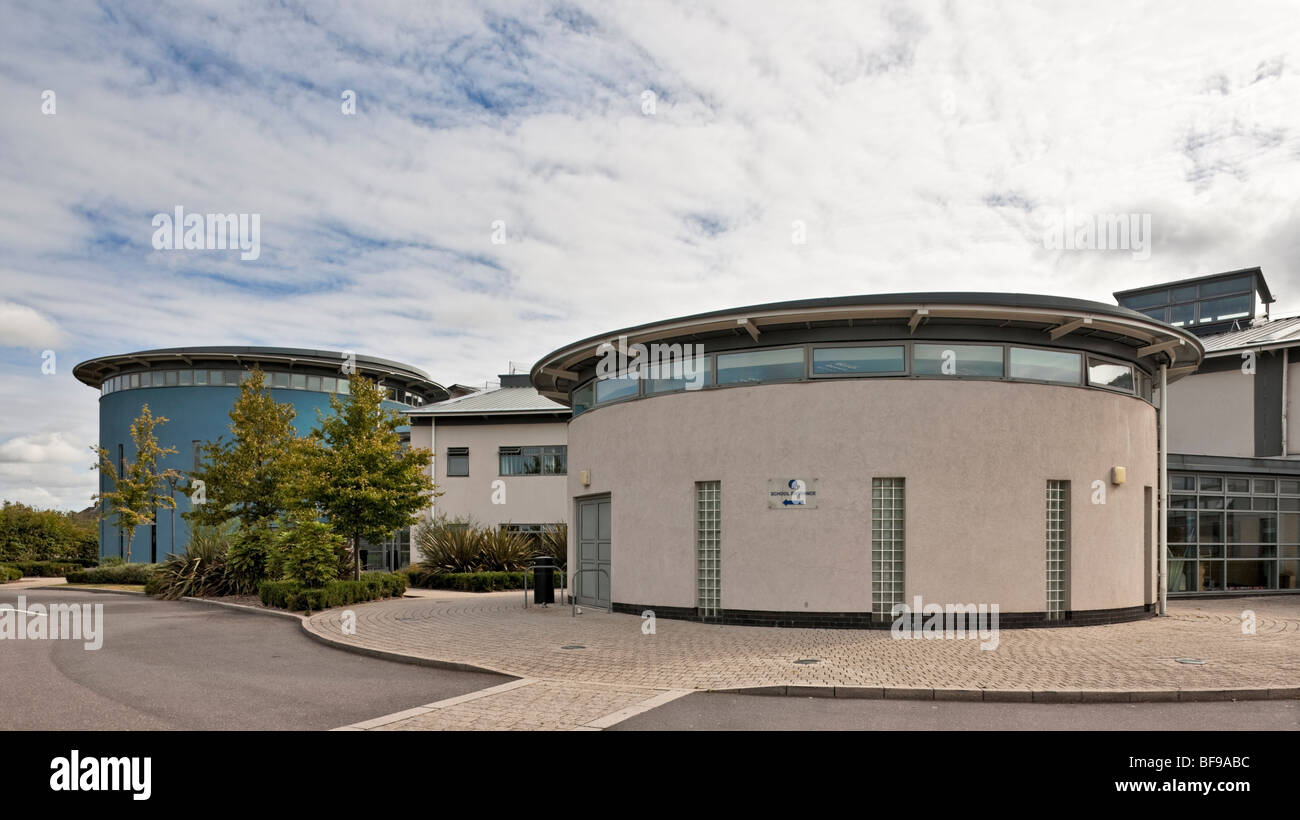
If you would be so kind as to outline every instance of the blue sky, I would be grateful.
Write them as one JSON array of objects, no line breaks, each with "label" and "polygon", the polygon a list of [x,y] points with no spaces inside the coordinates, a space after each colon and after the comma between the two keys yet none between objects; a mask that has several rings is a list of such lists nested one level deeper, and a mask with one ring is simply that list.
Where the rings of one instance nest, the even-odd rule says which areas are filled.
[{"label": "blue sky", "polygon": [[[1286,3],[826,3],[120,3],[1,2],[0,58],[0,497],[46,506],[84,508],[95,485],[87,448],[96,437],[96,393],[71,379],[71,365],[96,355],[178,345],[238,344],[347,349],[412,363],[442,382],[478,383],[580,336],[669,316],[787,298],[914,290],[1013,290],[1107,300],[1114,289],[1261,264],[1279,300],[1275,315],[1300,312],[1296,292],[1300,184],[1300,19]],[[188,212],[260,214],[261,257],[243,262],[235,251],[155,251],[151,218],[180,205]],[[1150,213],[1154,241],[1148,259],[1123,251],[1049,250],[1042,226],[1066,213]],[[57,373],[42,375],[40,352],[56,350]],[[356,115],[341,113],[343,91],[356,92]],[[41,113],[44,90],[55,91],[55,114]],[[797,221],[807,241],[790,241]]]}]

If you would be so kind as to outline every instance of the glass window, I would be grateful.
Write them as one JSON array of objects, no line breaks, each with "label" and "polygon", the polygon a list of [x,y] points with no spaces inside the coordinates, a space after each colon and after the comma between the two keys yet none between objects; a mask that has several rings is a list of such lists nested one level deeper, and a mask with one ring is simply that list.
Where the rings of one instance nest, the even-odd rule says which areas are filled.
[{"label": "glass window", "polygon": [[1027,379],[1079,385],[1081,354],[1059,351],[1012,347],[1010,351],[1010,377],[1017,379]]},{"label": "glass window", "polygon": [[469,448],[459,447],[461,448],[448,448],[447,453],[447,469],[446,474],[449,476],[469,476]]},{"label": "glass window", "polygon": [[1225,297],[1203,301],[1200,305],[1201,323],[1249,316],[1253,308],[1253,294],[1243,294],[1242,295]]},{"label": "glass window", "polygon": [[1163,307],[1153,308],[1139,311],[1151,318],[1161,321],[1165,321],[1168,314],[1168,308]]},{"label": "glass window", "polygon": [[1215,476],[1201,476],[1199,484],[1200,492],[1204,493],[1208,492],[1219,493],[1223,493],[1223,478]]},{"label": "glass window", "polygon": [[1230,477],[1226,480],[1227,490],[1230,493],[1250,493],[1250,483],[1249,479],[1235,478]]},{"label": "glass window", "polygon": [[211,385],[218,386],[224,384],[224,378],[223,371],[217,370],[211,370],[209,373],[209,382]]},{"label": "glass window", "polygon": [[1002,346],[951,344],[916,344],[913,348],[913,374],[918,375],[946,375],[998,378],[1003,377],[1003,350]]},{"label": "glass window", "polygon": [[1189,511],[1179,511],[1171,510],[1168,517],[1168,541],[1172,543],[1196,543],[1196,513]]},{"label": "glass window", "polygon": [[1198,543],[1220,543],[1224,541],[1223,520],[1224,513],[1219,512],[1200,512],[1198,522]]},{"label": "glass window", "polygon": [[1178,302],[1195,301],[1198,297],[1198,291],[1197,286],[1194,285],[1185,287],[1175,288],[1172,291],[1172,297],[1171,301]]},{"label": "glass window", "polygon": [[1169,300],[1169,292],[1167,289],[1146,293],[1142,293],[1124,297],[1123,301],[1123,305],[1128,308],[1138,310],[1167,304]]},{"label": "glass window", "polygon": [[343,378],[338,378],[336,381],[337,393],[341,395],[346,395],[350,394],[350,381]]},{"label": "glass window", "polygon": [[1196,496],[1170,495],[1170,509],[1196,509]]},{"label": "glass window", "polygon": [[1204,283],[1200,285],[1200,298],[1204,298],[1226,294],[1253,291],[1252,277],[1238,277],[1218,282]]},{"label": "glass window", "polygon": [[562,445],[550,446],[502,447],[499,450],[499,474],[504,475],[563,475],[567,473],[567,445]]},{"label": "glass window", "polygon": [[193,372],[189,370],[179,371],[178,378],[179,384],[183,386],[191,385],[193,381]]},{"label": "glass window", "polygon": [[612,378],[598,379],[595,383],[595,400],[597,404],[638,395],[640,380],[635,378],[618,377]]},{"label": "glass window", "polygon": [[1290,511],[1300,511],[1300,499],[1294,498],[1280,498],[1278,501],[1279,510]]},{"label": "glass window", "polygon": [[594,383],[589,383],[573,390],[571,394],[571,399],[573,414],[576,416],[589,409],[593,405],[594,397]]},{"label": "glass window", "polygon": [[289,373],[271,373],[271,386],[275,388],[289,388]]},{"label": "glass window", "polygon": [[1122,365],[1091,359],[1089,359],[1089,385],[1133,392],[1134,387],[1133,368],[1128,365]]},{"label": "glass window", "polygon": [[321,390],[321,376],[309,375],[306,382],[306,390],[318,392]]},{"label": "glass window", "polygon": [[1269,512],[1257,512],[1235,511],[1227,513],[1227,542],[1236,544],[1251,543],[1277,543],[1278,537],[1276,515]]},{"label": "glass window", "polygon": [[1176,490],[1195,491],[1195,476],[1191,475],[1170,475],[1170,486],[1171,490]]},{"label": "glass window", "polygon": [[1294,480],[1279,480],[1279,492],[1283,495],[1300,495],[1300,481]]},{"label": "glass window", "polygon": [[307,389],[307,378],[306,374],[296,373],[291,376],[291,387],[295,389]]},{"label": "glass window", "polygon": [[165,371],[164,376],[164,384],[167,386],[176,386],[178,383],[177,371]]},{"label": "glass window", "polygon": [[905,373],[905,357],[904,346],[874,346],[827,348],[814,348],[813,353],[813,375],[821,375],[889,373]]},{"label": "glass window", "polygon": [[197,385],[204,385],[208,384],[209,371],[205,370],[196,370],[194,373],[194,383]]},{"label": "glass window", "polygon": [[1300,585],[1298,578],[1300,575],[1300,561],[1292,560],[1279,561],[1279,589],[1297,589]]},{"label": "glass window", "polygon": [[1282,543],[1287,544],[1300,544],[1300,515],[1282,513],[1280,516],[1281,520],[1280,525],[1280,538]]},{"label": "glass window", "polygon": [[1277,510],[1278,502],[1277,498],[1265,497],[1254,497],[1252,505],[1253,509],[1258,510],[1268,510],[1273,511]]},{"label": "glass window", "polygon": [[805,377],[804,348],[788,348],[784,349],[770,349],[717,355],[717,384],[742,384],[799,379]]},{"label": "glass window", "polygon": [[248,371],[228,370],[224,372],[224,381],[226,385],[233,385],[237,386],[240,383],[242,374]]},{"label": "glass window", "polygon": [[1273,561],[1227,561],[1227,567],[1226,588],[1232,590],[1262,590],[1276,588],[1274,574],[1277,564]]},{"label": "glass window", "polygon": [[322,392],[332,393],[336,392],[336,380],[332,377],[321,377],[320,383]]},{"label": "glass window", "polygon": [[140,373],[131,373],[130,376],[130,388],[134,389],[140,387]]},{"label": "glass window", "polygon": [[1170,307],[1169,323],[1175,326],[1188,326],[1194,323],[1195,319],[1196,307],[1196,303],[1188,303],[1184,304],[1176,304]]},{"label": "glass window", "polygon": [[1276,484],[1274,480],[1268,479],[1254,479],[1254,493],[1260,493],[1271,494],[1276,493]]},{"label": "glass window", "polygon": [[1223,591],[1223,561],[1200,561],[1198,565],[1199,577],[1199,591]]},{"label": "glass window", "polygon": [[[691,358],[688,365],[689,370],[664,368],[661,374],[667,378],[645,378],[646,394],[668,392],[689,389],[698,389],[711,384],[712,360],[707,357],[697,359]],[[648,370],[649,375],[656,375],[653,367]],[[575,414],[581,411],[575,407]],[[681,376],[675,379],[671,376]]]},{"label": "glass window", "polygon": [[164,386],[164,373],[161,371],[155,371],[151,374],[152,382],[152,386],[157,387]]}]

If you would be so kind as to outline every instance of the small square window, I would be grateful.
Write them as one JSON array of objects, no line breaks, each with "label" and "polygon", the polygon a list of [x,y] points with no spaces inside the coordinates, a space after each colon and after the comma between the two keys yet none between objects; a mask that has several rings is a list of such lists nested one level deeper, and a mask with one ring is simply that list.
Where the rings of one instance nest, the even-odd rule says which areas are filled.
[{"label": "small square window", "polygon": [[307,389],[307,378],[306,374],[294,373],[291,378],[291,387],[295,389]]},{"label": "small square window", "polygon": [[313,391],[319,392],[321,389],[321,384],[322,380],[320,376],[311,375],[307,377],[307,383],[306,390]]},{"label": "small square window", "polygon": [[181,386],[187,386],[193,384],[193,372],[189,370],[183,370],[178,372],[178,381]]},{"label": "small square window", "polygon": [[165,379],[165,386],[176,386],[178,383],[178,376],[177,371],[166,371],[164,375]]},{"label": "small square window", "polygon": [[469,475],[469,463],[468,465],[469,452],[469,448],[448,448],[447,453],[447,466],[446,475],[450,476],[463,477]]}]

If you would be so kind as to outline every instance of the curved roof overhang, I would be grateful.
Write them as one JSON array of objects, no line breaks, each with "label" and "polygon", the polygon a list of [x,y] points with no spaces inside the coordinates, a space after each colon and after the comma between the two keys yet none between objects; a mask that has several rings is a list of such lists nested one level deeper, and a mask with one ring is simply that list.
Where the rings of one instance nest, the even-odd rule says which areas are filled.
[{"label": "curved roof overhang", "polygon": [[1171,381],[1193,372],[1204,358],[1204,347],[1196,335],[1119,306],[1061,297],[994,293],[914,293],[840,297],[765,304],[704,313],[602,333],[560,348],[538,361],[531,370],[532,383],[546,397],[568,404],[568,392],[580,380],[580,371],[593,367],[602,344],[615,344],[625,336],[627,344],[694,342],[721,334],[748,334],[758,343],[765,328],[860,323],[900,325],[900,338],[917,334],[918,328],[934,322],[1012,326],[1042,331],[1044,339],[1061,345],[1072,333],[1114,341],[1132,349],[1133,357],[1154,367],[1167,363]]},{"label": "curved roof overhang", "polygon": [[[73,374],[79,381],[98,389],[105,379],[123,372],[166,366],[192,366],[197,363],[228,363],[242,368],[255,365],[293,368],[305,366],[338,370],[344,360],[344,352],[289,348],[214,346],[149,350],[101,357],[81,362],[74,367]],[[449,397],[447,390],[419,369],[386,359],[357,355],[355,359],[358,371],[366,375],[380,377],[386,382],[403,385],[408,390],[426,395],[428,402],[442,401]]]}]

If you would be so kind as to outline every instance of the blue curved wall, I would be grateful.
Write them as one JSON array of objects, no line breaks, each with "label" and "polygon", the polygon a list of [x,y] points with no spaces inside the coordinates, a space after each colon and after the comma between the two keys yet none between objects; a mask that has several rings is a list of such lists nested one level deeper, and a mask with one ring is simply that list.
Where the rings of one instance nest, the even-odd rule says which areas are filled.
[{"label": "blue curved wall", "polygon": [[[175,448],[177,452],[166,456],[158,467],[187,473],[194,468],[193,441],[207,442],[222,437],[231,439],[229,414],[240,388],[233,386],[183,386],[128,389],[100,396],[99,442],[117,464],[119,443],[127,461],[134,461],[135,451],[130,434],[130,426],[147,403],[155,417],[164,416],[169,421],[154,428],[161,446]],[[181,553],[188,542],[189,526],[181,514],[192,508],[184,488],[187,481],[181,481],[176,492],[175,543],[171,540],[172,510],[159,510],[155,534],[149,526],[137,529],[131,548],[131,562],[147,562],[164,559],[169,553]],[[277,402],[292,404],[296,411],[294,422],[299,434],[306,435],[318,422],[317,410],[326,415],[330,414],[329,393],[290,389],[271,389],[270,393]],[[100,522],[100,557],[125,555],[125,538],[111,520]],[[108,489],[108,477],[100,474],[100,490]],[[397,410],[403,409],[401,405],[386,401],[383,406]],[[156,534],[156,549],[151,546]]]}]

